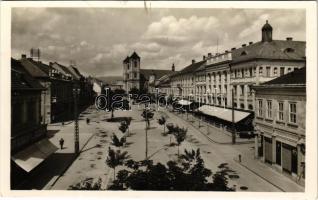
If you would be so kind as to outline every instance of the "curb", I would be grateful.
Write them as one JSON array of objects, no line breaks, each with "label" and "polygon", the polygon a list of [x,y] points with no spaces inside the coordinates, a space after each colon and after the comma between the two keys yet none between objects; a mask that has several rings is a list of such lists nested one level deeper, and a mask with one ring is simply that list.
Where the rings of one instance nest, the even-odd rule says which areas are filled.
[{"label": "curb", "polygon": [[262,179],[269,183],[283,192],[287,192],[279,186],[273,183],[264,177],[260,175],[260,174],[253,170],[248,167],[240,162],[233,158],[234,161],[248,170]]}]

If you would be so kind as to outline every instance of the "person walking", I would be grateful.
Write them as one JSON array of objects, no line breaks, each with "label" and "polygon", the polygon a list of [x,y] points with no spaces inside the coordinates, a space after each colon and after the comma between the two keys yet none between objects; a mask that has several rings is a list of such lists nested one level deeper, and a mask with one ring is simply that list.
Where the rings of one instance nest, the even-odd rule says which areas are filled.
[{"label": "person walking", "polygon": [[64,139],[62,138],[59,140],[60,148],[63,149],[64,141]]}]

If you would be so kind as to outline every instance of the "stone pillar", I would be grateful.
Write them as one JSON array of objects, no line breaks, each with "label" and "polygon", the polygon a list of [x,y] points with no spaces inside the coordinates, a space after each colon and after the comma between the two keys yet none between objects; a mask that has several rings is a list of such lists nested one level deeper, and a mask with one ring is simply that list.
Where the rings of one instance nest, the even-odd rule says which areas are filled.
[{"label": "stone pillar", "polygon": [[241,89],[240,86],[241,85],[236,85],[236,95],[237,101],[236,99],[237,107],[238,108],[240,108],[240,98],[239,100],[241,90],[239,89]]},{"label": "stone pillar", "polygon": [[275,165],[276,163],[276,135],[272,135],[272,164]]},{"label": "stone pillar", "polygon": [[248,85],[245,84],[244,87],[244,95],[243,93],[244,97],[244,109],[247,110],[248,109],[247,100],[248,96],[247,89]]},{"label": "stone pillar", "polygon": [[258,159],[259,158],[258,149],[259,144],[258,143],[259,136],[258,133],[256,134],[254,140],[255,138],[255,142],[254,145],[255,143],[254,147],[255,151],[254,154],[254,158]]}]

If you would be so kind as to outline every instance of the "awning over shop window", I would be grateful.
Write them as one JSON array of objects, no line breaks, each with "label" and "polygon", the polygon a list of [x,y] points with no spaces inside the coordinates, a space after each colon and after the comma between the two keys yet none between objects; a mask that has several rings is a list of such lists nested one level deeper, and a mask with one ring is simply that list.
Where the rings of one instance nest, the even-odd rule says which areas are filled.
[{"label": "awning over shop window", "polygon": [[[206,105],[204,105],[200,107],[197,110],[207,115],[216,117],[223,120],[232,122],[232,110],[230,109],[218,107]],[[236,123],[244,119],[250,115],[252,113],[240,111],[235,110],[234,113],[234,122]]]},{"label": "awning over shop window", "polygon": [[12,160],[19,166],[27,172],[29,172],[32,170],[52,154],[58,150],[58,148],[47,139],[43,139],[21,151],[12,156]]},{"label": "awning over shop window", "polygon": [[184,106],[189,105],[193,102],[191,102],[187,100],[182,100],[184,99],[180,100],[179,99],[178,104],[179,104]]}]

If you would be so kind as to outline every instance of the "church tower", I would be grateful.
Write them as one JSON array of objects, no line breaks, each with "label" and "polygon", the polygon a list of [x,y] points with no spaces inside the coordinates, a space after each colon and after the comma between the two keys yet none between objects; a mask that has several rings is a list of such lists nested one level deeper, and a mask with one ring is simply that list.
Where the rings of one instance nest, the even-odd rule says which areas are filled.
[{"label": "church tower", "polygon": [[272,33],[273,29],[271,25],[268,22],[268,20],[266,20],[266,24],[264,24],[264,26],[262,28],[262,42],[271,42],[272,40]]},{"label": "church tower", "polygon": [[133,88],[141,89],[140,88],[140,58],[136,52],[132,52],[134,53],[129,57],[128,55],[127,57],[123,62],[123,76],[125,85],[124,87],[127,92],[128,92]]}]

